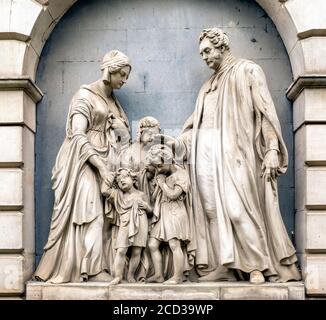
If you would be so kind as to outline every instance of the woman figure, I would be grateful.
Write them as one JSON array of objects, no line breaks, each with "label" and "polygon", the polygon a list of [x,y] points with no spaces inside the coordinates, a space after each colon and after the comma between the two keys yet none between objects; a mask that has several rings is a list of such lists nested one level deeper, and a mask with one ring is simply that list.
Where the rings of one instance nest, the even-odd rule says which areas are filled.
[{"label": "woman figure", "polygon": [[109,281],[113,278],[107,273],[103,243],[106,238],[104,234],[104,201],[100,188],[103,183],[110,186],[114,177],[112,171],[116,170],[117,161],[120,150],[127,146],[130,140],[130,132],[127,118],[123,110],[113,93],[113,89],[120,89],[127,81],[131,68],[128,57],[114,49],[105,55],[101,68],[103,72],[102,79],[88,85],[82,86],[72,99],[68,115],[66,129],[66,137],[58,154],[52,174],[52,181],[55,198],[50,231],[48,241],[44,249],[44,254],[34,275],[34,279],[54,283],[89,281]]}]

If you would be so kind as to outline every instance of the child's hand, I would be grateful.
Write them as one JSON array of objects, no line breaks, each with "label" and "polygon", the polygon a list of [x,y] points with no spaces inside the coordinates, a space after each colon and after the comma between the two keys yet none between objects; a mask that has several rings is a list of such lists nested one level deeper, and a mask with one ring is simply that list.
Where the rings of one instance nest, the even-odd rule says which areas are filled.
[{"label": "child's hand", "polygon": [[166,177],[163,175],[161,174],[156,177],[157,183],[160,187],[164,184],[162,183],[165,183]]},{"label": "child's hand", "polygon": [[144,201],[143,200],[139,200],[138,203],[138,208],[142,210],[147,210],[148,208],[148,204]]},{"label": "child's hand", "polygon": [[151,165],[147,165],[146,164],[145,169],[147,172],[155,173],[155,167]]}]

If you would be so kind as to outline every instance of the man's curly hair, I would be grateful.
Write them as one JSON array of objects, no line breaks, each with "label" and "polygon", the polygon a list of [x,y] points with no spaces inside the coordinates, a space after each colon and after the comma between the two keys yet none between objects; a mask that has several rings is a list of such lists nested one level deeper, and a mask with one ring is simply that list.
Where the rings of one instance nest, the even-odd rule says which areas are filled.
[{"label": "man's curly hair", "polygon": [[208,28],[203,30],[200,35],[199,40],[200,43],[205,38],[209,39],[216,49],[222,46],[223,46],[228,50],[230,49],[229,42],[230,42],[228,37],[224,31],[223,30],[216,27],[212,27],[214,28]]}]

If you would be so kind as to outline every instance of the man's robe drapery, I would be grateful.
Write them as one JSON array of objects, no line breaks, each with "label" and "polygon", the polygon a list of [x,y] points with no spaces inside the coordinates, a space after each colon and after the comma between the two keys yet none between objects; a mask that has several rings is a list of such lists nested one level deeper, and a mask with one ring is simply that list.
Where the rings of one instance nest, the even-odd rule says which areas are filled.
[{"label": "man's robe drapery", "polygon": [[[280,125],[271,96],[268,90],[264,74],[259,66],[248,60],[238,60],[233,58],[204,84],[199,93],[194,113],[187,121],[179,140],[187,153],[192,186],[192,197],[197,241],[196,264],[198,272],[202,275],[221,265],[246,272],[250,272],[246,264],[246,260],[253,262],[254,257],[247,257],[237,235],[236,225],[232,224],[230,217],[230,208],[236,206],[245,208],[246,213],[256,226],[263,238],[265,245],[262,257],[268,266],[263,270],[264,276],[270,276],[270,280],[280,281],[297,280],[301,278],[295,264],[297,260],[294,248],[289,238],[282,220],[279,206],[276,181],[269,182],[261,177],[261,166],[267,148],[262,132],[262,118],[266,119],[275,131],[279,144],[279,173],[285,173],[288,163],[288,156],[286,147],[282,138]],[[214,117],[214,126],[217,136],[216,141],[212,141],[214,190],[216,195],[219,248],[219,252],[213,252],[208,226],[208,222],[198,190],[196,163],[197,144],[204,104],[207,93],[212,89],[217,90],[216,111]],[[231,201],[228,197],[228,190],[236,191],[237,197]]]}]

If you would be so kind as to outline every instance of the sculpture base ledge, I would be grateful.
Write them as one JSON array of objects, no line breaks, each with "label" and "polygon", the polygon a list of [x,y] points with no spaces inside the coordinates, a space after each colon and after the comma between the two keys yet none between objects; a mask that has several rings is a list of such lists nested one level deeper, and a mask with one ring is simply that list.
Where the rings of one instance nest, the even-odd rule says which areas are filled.
[{"label": "sculpture base ledge", "polygon": [[41,282],[34,282],[32,281],[27,283],[26,300],[305,300],[305,290],[303,282],[273,283],[266,283],[258,285],[253,285],[247,282],[218,282],[196,283],[186,283],[179,285],[147,284],[121,284],[114,286],[109,286],[108,283],[100,282],[53,284]]}]

